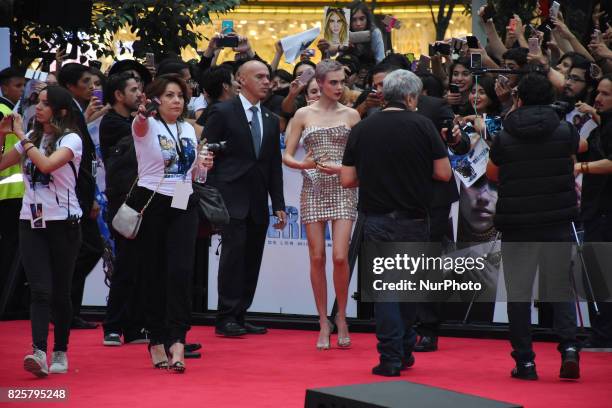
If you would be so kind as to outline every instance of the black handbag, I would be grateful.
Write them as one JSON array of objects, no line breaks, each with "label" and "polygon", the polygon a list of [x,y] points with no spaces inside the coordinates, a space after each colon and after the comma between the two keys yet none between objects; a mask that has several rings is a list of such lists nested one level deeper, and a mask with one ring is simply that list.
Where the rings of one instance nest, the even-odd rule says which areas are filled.
[{"label": "black handbag", "polygon": [[213,186],[206,184],[193,183],[193,189],[198,198],[198,212],[201,224],[208,235],[213,235],[221,232],[222,228],[229,223],[230,217],[220,192]]}]

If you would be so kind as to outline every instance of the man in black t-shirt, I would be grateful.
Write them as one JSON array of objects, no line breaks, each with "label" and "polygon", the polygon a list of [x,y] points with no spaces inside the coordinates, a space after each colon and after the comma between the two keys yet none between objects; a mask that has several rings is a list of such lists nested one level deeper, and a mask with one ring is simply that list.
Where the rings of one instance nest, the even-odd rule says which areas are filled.
[{"label": "man in black t-shirt", "polygon": [[[341,182],[344,188],[359,186],[359,209],[364,215],[364,241],[399,242],[427,242],[429,238],[428,214],[430,207],[434,179],[448,181],[452,175],[446,148],[431,120],[414,112],[421,92],[422,83],[417,76],[407,70],[396,70],[385,77],[383,89],[384,98],[388,103],[386,108],[357,124],[351,131],[343,159]],[[375,302],[376,328],[381,363],[372,369],[373,374],[388,376],[399,376],[401,370],[414,364],[412,353],[416,338],[412,325],[416,315],[416,303]]]},{"label": "man in black t-shirt", "polygon": [[[608,74],[600,80],[597,89],[597,96],[595,100],[595,107],[601,119],[600,126],[592,131],[588,138],[588,152],[578,156],[579,163],[575,163],[575,171],[584,175],[582,186],[581,209],[581,221],[583,222],[585,242],[612,242],[612,75]],[[588,340],[583,344],[583,348],[612,348],[612,308],[611,295],[606,284],[612,280],[610,268],[603,261],[602,253],[596,254],[593,247],[585,244],[584,251],[584,256],[587,268],[598,301],[599,313],[595,311],[593,303],[589,303],[589,308],[591,324],[591,334]]]}]

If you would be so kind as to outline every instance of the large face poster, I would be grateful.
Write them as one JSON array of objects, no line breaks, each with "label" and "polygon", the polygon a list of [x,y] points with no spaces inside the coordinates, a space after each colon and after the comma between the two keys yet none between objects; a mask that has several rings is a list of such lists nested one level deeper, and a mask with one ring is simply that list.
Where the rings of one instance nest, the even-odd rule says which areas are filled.
[{"label": "large face poster", "polygon": [[329,42],[333,46],[348,46],[349,40],[349,32],[350,10],[346,8],[340,8],[324,7],[324,20],[323,27],[324,39]]},{"label": "large face poster", "polygon": [[458,242],[487,242],[495,239],[496,231],[493,223],[498,195],[497,190],[497,184],[490,182],[485,175],[483,175],[467,188],[465,184],[461,183],[460,188],[459,213],[459,218],[457,236]]}]

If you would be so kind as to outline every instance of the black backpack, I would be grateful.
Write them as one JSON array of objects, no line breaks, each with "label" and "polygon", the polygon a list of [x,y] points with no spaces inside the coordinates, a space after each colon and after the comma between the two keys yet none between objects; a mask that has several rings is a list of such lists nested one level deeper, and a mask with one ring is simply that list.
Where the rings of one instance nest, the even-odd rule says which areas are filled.
[{"label": "black backpack", "polygon": [[[83,217],[88,217],[93,206],[93,202],[95,198],[96,181],[92,172],[93,166],[96,162],[95,153],[95,148],[88,134],[85,137],[77,132],[70,131],[65,133],[58,141],[67,134],[72,133],[77,133],[82,141],[82,155],[78,172],[72,160],[68,162],[73,172],[76,182],[75,190],[80,207],[83,212]],[[85,139],[89,138],[89,144]]]}]

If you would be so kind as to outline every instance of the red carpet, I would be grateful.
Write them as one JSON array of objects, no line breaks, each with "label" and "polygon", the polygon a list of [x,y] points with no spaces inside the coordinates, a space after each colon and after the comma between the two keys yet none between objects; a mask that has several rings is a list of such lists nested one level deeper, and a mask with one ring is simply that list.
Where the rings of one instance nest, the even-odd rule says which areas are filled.
[{"label": "red carpet", "polygon": [[[68,403],[22,403],[0,404],[9,407],[131,407],[304,407],[305,388],[376,382],[387,380],[370,374],[371,367],[377,363],[374,334],[353,334],[353,349],[317,351],[315,345],[317,333],[309,331],[271,330],[268,335],[233,339],[217,338],[211,327],[194,327],[189,334],[189,341],[203,343],[203,359],[187,361],[187,372],[183,375],[153,370],[144,345],[130,345],[113,348],[102,346],[102,330],[72,331],[68,374],[51,376],[39,380],[23,370],[22,360],[30,344],[30,327],[27,321],[0,322],[0,387],[40,388],[45,387],[66,387],[70,393]],[[612,353],[581,353],[582,379],[573,383],[558,380],[559,358],[553,342],[535,344],[536,360],[540,381],[526,382],[509,378],[512,363],[508,341],[441,338],[439,352],[416,354],[416,365],[402,374],[401,379],[500,400],[519,403],[527,407],[559,408],[564,407],[612,407]]]}]

